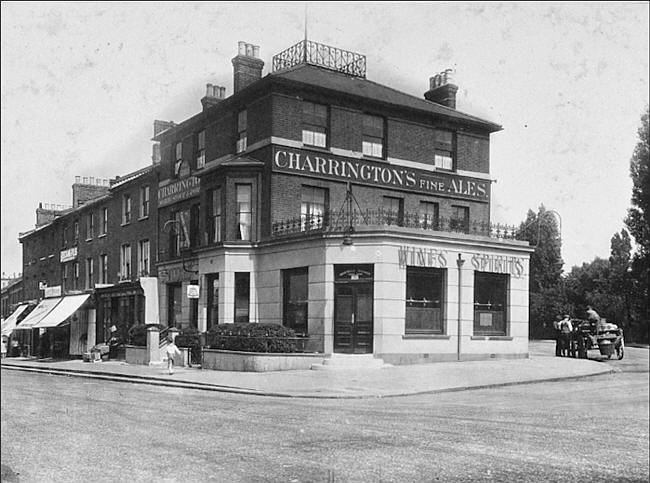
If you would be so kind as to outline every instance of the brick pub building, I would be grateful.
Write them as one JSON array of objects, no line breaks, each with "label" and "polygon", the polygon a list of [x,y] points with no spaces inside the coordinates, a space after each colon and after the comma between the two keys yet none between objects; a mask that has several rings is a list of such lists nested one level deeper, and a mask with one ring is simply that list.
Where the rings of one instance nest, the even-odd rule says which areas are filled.
[{"label": "brick pub building", "polygon": [[[527,243],[513,240],[511,231],[491,224],[490,135],[502,128],[494,123],[455,110],[456,87],[449,71],[433,76],[422,99],[367,80],[365,56],[304,40],[274,57],[271,73],[264,75],[258,47],[240,42],[238,55],[234,59],[234,94],[226,98],[224,88],[208,84],[202,111],[179,124],[159,124],[154,140],[160,142],[161,160],[157,193],[159,228],[158,260],[160,315],[162,325],[193,326],[204,332],[216,323],[257,322],[285,324],[305,336],[307,350],[325,353],[371,354],[391,364],[498,357],[528,357],[528,282],[530,249]],[[198,285],[199,298],[188,298],[187,293]]]}]

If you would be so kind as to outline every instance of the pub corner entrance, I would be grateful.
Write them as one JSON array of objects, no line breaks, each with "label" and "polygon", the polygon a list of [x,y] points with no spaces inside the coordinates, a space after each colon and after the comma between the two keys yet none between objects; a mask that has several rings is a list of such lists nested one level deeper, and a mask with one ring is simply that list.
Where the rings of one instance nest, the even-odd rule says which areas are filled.
[{"label": "pub corner entrance", "polygon": [[366,264],[362,265],[334,265],[335,280],[334,303],[335,312],[334,321],[334,353],[365,354],[373,352],[373,286],[374,276],[373,265]]}]

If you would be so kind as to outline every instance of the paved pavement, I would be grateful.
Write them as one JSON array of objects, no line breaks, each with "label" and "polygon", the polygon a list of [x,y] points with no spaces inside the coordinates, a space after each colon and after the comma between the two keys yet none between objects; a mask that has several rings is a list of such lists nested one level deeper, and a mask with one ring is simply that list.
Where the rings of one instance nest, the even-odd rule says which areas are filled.
[{"label": "paved pavement", "polygon": [[128,364],[122,361],[106,361],[99,363],[86,363],[79,360],[67,360],[8,358],[2,359],[2,369],[28,371],[145,384],[267,396],[310,398],[355,398],[390,397],[416,394],[455,391],[585,377],[615,372],[614,368],[606,363],[590,360],[554,357],[554,343],[550,341],[535,341],[530,344],[530,355],[529,359],[449,362],[367,369],[339,369],[328,371],[303,370],[256,373],[204,370],[198,368],[176,367],[173,375],[167,374],[166,366],[151,366]]}]

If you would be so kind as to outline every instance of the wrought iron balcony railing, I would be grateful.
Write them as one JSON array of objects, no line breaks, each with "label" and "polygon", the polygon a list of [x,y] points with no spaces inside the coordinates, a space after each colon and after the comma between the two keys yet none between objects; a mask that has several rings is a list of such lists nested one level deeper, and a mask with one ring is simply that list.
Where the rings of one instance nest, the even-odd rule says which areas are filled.
[{"label": "wrought iron balcony railing", "polygon": [[366,57],[360,54],[348,51],[307,40],[303,40],[283,51],[273,57],[273,72],[283,69],[290,68],[303,63],[311,64],[346,74],[364,78],[366,77]]},{"label": "wrought iron balcony railing", "polygon": [[518,230],[516,226],[483,222],[466,222],[458,219],[441,217],[433,218],[417,213],[406,213],[400,214],[379,208],[375,210],[355,210],[351,212],[349,217],[342,217],[332,216],[332,212],[315,215],[306,215],[276,222],[272,224],[272,237],[280,237],[299,234],[324,233],[349,233],[351,228],[354,229],[361,226],[372,227],[399,227],[434,232],[461,233],[498,239],[518,239]]}]

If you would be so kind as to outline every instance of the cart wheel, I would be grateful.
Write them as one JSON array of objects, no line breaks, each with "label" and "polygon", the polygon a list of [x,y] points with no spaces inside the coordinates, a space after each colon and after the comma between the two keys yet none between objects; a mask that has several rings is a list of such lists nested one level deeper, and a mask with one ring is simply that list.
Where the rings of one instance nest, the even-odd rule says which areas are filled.
[{"label": "cart wheel", "polygon": [[622,340],[621,343],[616,349],[616,352],[618,360],[619,360],[623,359],[624,355],[624,345]]}]

